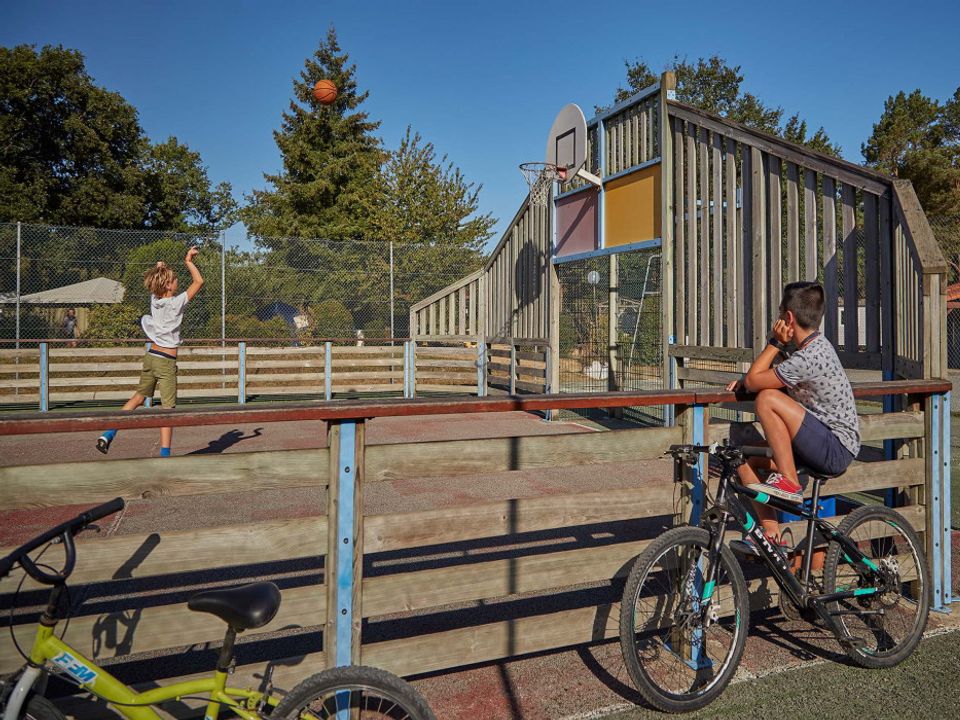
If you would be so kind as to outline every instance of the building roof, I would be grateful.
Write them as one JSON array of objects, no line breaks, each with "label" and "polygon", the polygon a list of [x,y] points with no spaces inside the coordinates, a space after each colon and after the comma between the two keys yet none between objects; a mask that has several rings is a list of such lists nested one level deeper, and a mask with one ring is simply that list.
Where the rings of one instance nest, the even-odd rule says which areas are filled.
[{"label": "building roof", "polygon": [[[122,283],[103,277],[98,277],[91,280],[20,296],[20,304],[51,305],[73,305],[110,304],[122,302],[126,290]],[[13,304],[17,301],[14,293],[5,293],[0,296],[0,303]]]}]

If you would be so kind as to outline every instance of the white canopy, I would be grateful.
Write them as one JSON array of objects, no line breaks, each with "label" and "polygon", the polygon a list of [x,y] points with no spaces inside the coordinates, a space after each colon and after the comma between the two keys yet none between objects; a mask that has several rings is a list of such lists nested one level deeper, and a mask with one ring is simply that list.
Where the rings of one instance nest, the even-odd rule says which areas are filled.
[{"label": "white canopy", "polygon": [[[74,284],[20,296],[21,304],[56,305],[74,305],[109,304],[122,302],[126,290],[122,283],[103,277],[93,279]],[[4,293],[0,298],[1,303],[13,304],[17,301],[14,293]]]}]

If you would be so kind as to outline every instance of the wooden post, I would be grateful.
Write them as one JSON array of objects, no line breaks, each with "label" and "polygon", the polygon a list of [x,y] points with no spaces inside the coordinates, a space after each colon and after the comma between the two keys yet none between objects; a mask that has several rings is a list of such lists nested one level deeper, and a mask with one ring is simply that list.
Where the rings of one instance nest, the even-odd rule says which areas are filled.
[{"label": "wooden post", "polygon": [[238,343],[238,404],[246,404],[246,343],[242,341]]},{"label": "wooden post", "polygon": [[[561,363],[559,329],[560,323],[561,289],[556,267],[551,259],[548,263],[549,299],[549,338],[552,361],[549,372],[550,393],[557,393],[561,392],[560,383],[560,367]],[[559,411],[551,408],[547,413],[548,420],[555,420],[559,418]]]},{"label": "wooden post", "polygon": [[39,345],[39,380],[40,384],[39,393],[39,412],[47,412],[49,408],[49,363],[48,344],[42,341]]},{"label": "wooden post", "polygon": [[659,100],[659,140],[661,163],[661,279],[662,375],[667,387],[672,388],[669,348],[675,336],[673,304],[674,293],[674,227],[675,215],[674,174],[676,170],[673,152],[673,135],[670,123],[667,102],[675,96],[676,78],[674,72],[664,72],[661,77]]},{"label": "wooden post", "polygon": [[752,192],[751,204],[752,258],[752,306],[753,310],[752,341],[755,357],[763,350],[769,328],[769,319],[767,313],[767,298],[766,227],[765,177],[763,155],[759,149],[753,147],[749,149],[751,154]]},{"label": "wooden post", "polygon": [[328,435],[330,467],[327,508],[328,526],[328,545],[324,568],[327,597],[327,617],[324,635],[324,649],[328,668],[361,663],[363,524],[364,420],[329,422]]}]

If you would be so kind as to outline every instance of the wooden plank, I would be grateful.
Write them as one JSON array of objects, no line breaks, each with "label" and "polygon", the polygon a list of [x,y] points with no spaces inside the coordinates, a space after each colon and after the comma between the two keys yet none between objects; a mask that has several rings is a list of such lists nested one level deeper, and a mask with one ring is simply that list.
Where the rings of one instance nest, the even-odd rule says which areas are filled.
[{"label": "wooden plank", "polygon": [[719,134],[714,133],[712,138],[711,169],[712,175],[710,201],[710,210],[713,222],[712,237],[713,267],[712,281],[713,295],[712,299],[713,321],[713,327],[712,336],[714,345],[723,345],[724,313],[724,292],[725,288],[723,282],[724,269],[723,250],[723,215],[722,211],[723,195],[721,147],[723,140]]},{"label": "wooden plank", "polygon": [[[101,503],[118,496],[130,499],[163,496],[182,496],[231,492],[240,487],[247,491],[326,485],[327,448],[184,456],[158,458],[0,467],[0,484],[4,489],[0,506],[4,510],[58,506],[67,497],[76,505]],[[44,483],[37,483],[38,477],[44,477]]]},{"label": "wooden plank", "polygon": [[317,355],[323,355],[326,348],[318,346],[298,347],[265,347],[248,344],[246,352],[248,360],[253,356],[284,355],[290,356]]},{"label": "wooden plank", "polygon": [[687,334],[690,342],[697,343],[702,342],[701,328],[698,319],[698,290],[700,282],[698,275],[698,242],[697,171],[697,156],[696,137],[699,132],[697,126],[688,123],[688,131],[686,139],[686,206],[687,274],[687,281],[681,292],[686,295],[687,311]]},{"label": "wooden plank", "polygon": [[858,352],[848,352],[844,350],[840,350],[837,354],[844,368],[850,369],[881,370],[882,359],[880,353],[868,353],[864,351]]},{"label": "wooden plank", "polygon": [[753,324],[752,343],[754,348],[763,347],[770,324],[769,320],[766,283],[768,279],[766,257],[767,242],[766,235],[766,202],[764,158],[760,150],[754,147],[751,151],[752,197],[752,218],[751,222],[752,234],[752,298]]},{"label": "wooden plank", "polygon": [[709,179],[709,158],[710,154],[707,131],[701,128],[698,134],[697,150],[699,173],[699,191],[698,195],[700,216],[699,223],[699,256],[700,260],[699,283],[700,310],[699,314],[698,335],[702,344],[717,344],[711,341],[711,274],[710,270],[711,238]]},{"label": "wooden plank", "polygon": [[819,258],[817,234],[817,175],[811,169],[805,167],[803,171],[804,181],[804,234],[805,256],[805,279],[809,281],[817,281],[819,268]]},{"label": "wooden plank", "polygon": [[754,356],[752,348],[722,348],[705,346],[685,345],[675,345],[670,348],[670,356],[692,359],[732,362],[752,362]]},{"label": "wooden plank", "polygon": [[827,176],[822,177],[822,218],[823,250],[822,261],[825,302],[824,333],[827,339],[836,347],[838,343],[838,323],[839,319],[838,298],[838,274],[836,247],[836,216],[835,212],[836,188],[834,178]]},{"label": "wooden plank", "polygon": [[564,587],[579,584],[611,581],[614,577],[624,577],[631,566],[631,560],[636,557],[650,544],[651,539],[530,556],[512,557],[507,559],[369,578],[364,580],[364,615],[369,617],[416,610],[443,605],[481,600]]},{"label": "wooden plank", "polygon": [[768,182],[767,196],[769,208],[768,212],[769,224],[769,285],[768,306],[772,314],[779,305],[782,294],[783,285],[782,272],[782,256],[781,165],[780,158],[770,155],[767,159],[768,170],[767,174]]},{"label": "wooden plank", "polygon": [[[821,487],[824,496],[853,492],[862,492],[902,486],[923,484],[924,480],[924,458],[896,460],[877,462],[865,462],[854,461],[842,476],[828,481]],[[809,497],[809,491],[804,495]]]},{"label": "wooden plank", "polygon": [[842,190],[842,217],[844,281],[844,349],[849,352],[855,352],[859,349],[858,334],[858,311],[859,299],[857,278],[858,268],[857,258],[858,254],[856,233],[855,198],[854,187],[844,184]]},{"label": "wooden plank", "polygon": [[403,383],[390,383],[386,382],[379,384],[341,384],[335,381],[332,386],[331,392],[336,393],[351,393],[401,391],[403,387]]},{"label": "wooden plank", "polygon": [[[859,416],[861,438],[862,442],[873,442],[891,439],[908,439],[922,437],[924,433],[924,422],[923,413],[918,411],[904,411],[902,412],[867,414]],[[710,434],[708,439],[710,442],[729,439],[729,423],[715,423],[710,425]],[[760,422],[753,422],[754,427],[762,434]]]},{"label": "wooden plank", "polygon": [[674,485],[670,477],[656,481],[638,482],[638,487],[629,489],[608,489],[601,492],[511,499],[493,503],[400,514],[367,516],[365,524],[365,546],[369,552],[379,552],[542,530],[671,514],[673,507]]},{"label": "wooden plank", "polygon": [[[93,659],[99,660],[132,653],[139,653],[180,646],[220,645],[226,628],[223,621],[210,614],[189,611],[186,603],[138,608],[132,610],[137,622],[128,624],[117,609],[107,616],[100,614],[71,618],[68,640],[79,648],[98,647]],[[310,627],[322,624],[326,617],[326,605],[321,587],[315,585],[283,590],[283,600],[275,618],[256,634],[267,633],[293,627]],[[7,642],[0,649],[0,673],[11,673],[23,664],[23,659],[15,651],[11,643]],[[34,625],[15,626],[14,631],[21,646],[29,647],[36,630]],[[130,600],[126,605],[136,607],[137,600]]]},{"label": "wooden plank", "polygon": [[39,363],[25,363],[18,365],[16,364],[0,365],[0,374],[13,374],[17,373],[21,374],[34,373],[34,374],[39,373]]},{"label": "wooden plank", "polygon": [[[325,553],[326,515],[252,522],[186,531],[165,531],[161,533],[116,536],[100,539],[78,540],[78,553],[82,559],[71,576],[71,587],[127,579],[179,574],[215,568],[237,567],[304,557],[320,557]],[[0,581],[0,594],[16,592],[20,577],[11,576]],[[27,577],[23,586],[24,591],[45,587]],[[0,558],[12,552],[14,547],[2,547]]]},{"label": "wooden plank", "polygon": [[798,168],[795,163],[787,162],[787,185],[786,189],[787,207],[787,282],[797,282],[800,278],[800,244],[799,221],[799,179]]},{"label": "wooden plank", "polygon": [[727,139],[724,157],[725,191],[725,214],[727,286],[727,307],[726,324],[727,328],[726,347],[737,347],[742,336],[740,329],[742,325],[743,310],[741,306],[742,291],[739,231],[739,225],[737,221],[736,148],[733,139]]},{"label": "wooden plank", "polygon": [[0,349],[0,358],[25,359],[35,359],[39,358],[39,349],[20,348],[22,349]]},{"label": "wooden plank", "polygon": [[719,384],[726,384],[734,380],[741,380],[744,373],[681,367],[676,370],[678,379]]},{"label": "wooden plank", "polygon": [[684,137],[682,121],[675,118],[673,144],[674,154],[673,171],[674,193],[673,211],[674,229],[674,303],[674,323],[677,341],[683,343],[687,342],[686,317],[686,294],[687,282],[686,261],[685,216],[684,149]]},{"label": "wooden plank", "polygon": [[865,278],[877,280],[865,282],[866,305],[865,310],[865,320],[866,350],[872,352],[880,352],[880,292],[881,288],[880,275],[879,251],[878,198],[870,193],[863,193],[863,204],[865,256],[864,268]]}]

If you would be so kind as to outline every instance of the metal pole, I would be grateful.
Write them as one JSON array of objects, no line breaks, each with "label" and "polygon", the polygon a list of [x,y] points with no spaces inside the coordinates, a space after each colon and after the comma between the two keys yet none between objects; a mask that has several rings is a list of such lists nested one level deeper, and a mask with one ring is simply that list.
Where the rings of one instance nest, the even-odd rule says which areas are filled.
[{"label": "metal pole", "polygon": [[221,231],[221,333],[222,345],[225,346],[225,309],[226,305],[225,294],[225,231]]},{"label": "metal pole", "polygon": [[17,221],[17,230],[16,241],[17,245],[16,260],[16,329],[15,333],[16,343],[15,347],[19,350],[20,330],[20,312],[21,290],[21,223]]},{"label": "metal pole", "polygon": [[389,246],[390,274],[390,325],[391,345],[395,344],[392,338],[395,338],[394,315],[394,264],[393,241],[390,241]]}]

